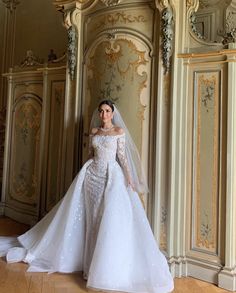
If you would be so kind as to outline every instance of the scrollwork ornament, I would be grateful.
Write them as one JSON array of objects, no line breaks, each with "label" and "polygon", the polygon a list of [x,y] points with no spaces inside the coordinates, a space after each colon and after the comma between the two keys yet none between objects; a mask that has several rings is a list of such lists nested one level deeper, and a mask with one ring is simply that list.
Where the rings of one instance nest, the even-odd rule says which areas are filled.
[{"label": "scrollwork ornament", "polygon": [[222,41],[223,45],[227,45],[230,43],[235,43],[236,41],[236,12],[232,11],[230,11],[227,16],[226,21],[225,28],[217,31],[218,35],[222,36]]},{"label": "scrollwork ornament", "polygon": [[196,37],[200,39],[205,40],[205,38],[198,30],[196,26],[196,14],[197,13],[193,12],[192,13],[190,16],[190,26],[192,31],[196,36]]},{"label": "scrollwork ornament", "polygon": [[99,0],[107,6],[114,6],[119,4],[120,2],[120,0]]},{"label": "scrollwork ornament", "polygon": [[173,33],[174,35],[173,28],[173,14],[171,8],[168,7],[164,9],[163,8],[161,17],[162,21],[162,50],[163,64],[165,68],[165,73],[168,73],[170,69],[170,65],[171,61],[170,61],[173,49],[172,47],[173,39]]},{"label": "scrollwork ornament", "polygon": [[76,43],[77,37],[76,30],[74,26],[70,26],[68,29],[68,58],[69,72],[72,80],[74,79],[76,66],[77,59],[76,56],[77,51],[76,47]]},{"label": "scrollwork ornament", "polygon": [[27,50],[26,55],[26,56],[22,62],[21,63],[20,67],[27,67],[34,66],[43,65],[43,60],[38,58],[39,57],[35,56],[32,50]]},{"label": "scrollwork ornament", "polygon": [[165,8],[167,8],[169,5],[169,0],[156,0],[156,7]]}]

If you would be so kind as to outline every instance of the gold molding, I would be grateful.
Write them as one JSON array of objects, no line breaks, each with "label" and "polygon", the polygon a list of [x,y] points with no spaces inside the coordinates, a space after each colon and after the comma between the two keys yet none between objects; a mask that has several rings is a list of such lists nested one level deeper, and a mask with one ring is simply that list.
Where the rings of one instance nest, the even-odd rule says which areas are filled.
[{"label": "gold molding", "polygon": [[177,54],[177,57],[180,58],[196,58],[203,57],[201,58],[208,57],[214,57],[221,56],[226,55],[224,56],[231,55],[236,55],[236,49],[225,49],[223,50],[215,51],[211,52],[195,53],[185,53]]}]

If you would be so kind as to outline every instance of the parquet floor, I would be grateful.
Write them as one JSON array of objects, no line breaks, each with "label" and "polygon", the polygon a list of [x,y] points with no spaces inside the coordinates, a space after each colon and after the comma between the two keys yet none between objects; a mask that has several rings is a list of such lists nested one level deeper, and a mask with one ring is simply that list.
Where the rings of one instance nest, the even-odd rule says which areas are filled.
[{"label": "parquet floor", "polygon": [[[80,273],[70,274],[62,274],[56,273],[52,274],[42,273],[26,273],[27,265],[23,263],[7,264],[3,258],[0,258],[0,293],[83,293],[87,292],[90,293],[95,292],[86,288],[86,283],[83,279]],[[211,284],[191,278],[182,278],[180,279],[175,279],[175,289],[172,293],[225,293],[230,291],[223,290]],[[0,235],[12,235],[21,234],[29,228],[6,218],[0,218]]]}]

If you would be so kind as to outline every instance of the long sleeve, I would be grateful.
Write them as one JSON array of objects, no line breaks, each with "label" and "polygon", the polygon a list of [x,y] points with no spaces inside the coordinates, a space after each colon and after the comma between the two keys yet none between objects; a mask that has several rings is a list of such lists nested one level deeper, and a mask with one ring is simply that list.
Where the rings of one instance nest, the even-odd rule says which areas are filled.
[{"label": "long sleeve", "polygon": [[92,139],[93,135],[91,134],[89,135],[89,139],[88,154],[88,159],[89,159],[93,158],[94,154],[94,150],[92,144]]},{"label": "long sleeve", "polygon": [[117,140],[117,156],[120,164],[122,168],[126,178],[127,182],[130,182],[131,180],[131,176],[130,172],[126,155],[125,148],[125,135],[121,135]]}]

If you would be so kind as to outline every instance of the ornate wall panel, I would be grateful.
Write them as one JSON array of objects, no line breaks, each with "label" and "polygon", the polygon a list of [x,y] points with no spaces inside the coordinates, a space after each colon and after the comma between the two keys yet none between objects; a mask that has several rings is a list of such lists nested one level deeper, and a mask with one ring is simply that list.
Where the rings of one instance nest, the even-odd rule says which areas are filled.
[{"label": "ornate wall panel", "polygon": [[[227,164],[227,121],[228,91],[227,87],[228,71],[228,64],[223,61],[227,59],[221,54],[210,55],[202,53],[188,58],[186,64],[188,67],[188,80],[187,105],[188,107],[186,119],[188,144],[187,151],[188,162],[186,167],[189,171],[188,175],[186,179],[188,193],[187,194],[186,221],[187,230],[186,237],[186,267],[187,275],[193,276],[217,284],[218,282],[218,275],[224,264],[225,260],[225,250],[226,244],[225,240],[226,212],[227,176],[226,172]],[[191,124],[188,123],[192,120]]]},{"label": "ornate wall panel", "polygon": [[42,102],[41,97],[29,94],[25,94],[24,96],[18,98],[13,106],[12,113],[12,120],[11,147],[10,154],[11,152],[9,172],[9,189],[8,198],[9,200],[36,207],[38,200],[38,192],[37,188],[39,181],[39,164],[40,132],[42,108]]},{"label": "ornate wall panel", "polygon": [[194,116],[194,133],[193,156],[193,222],[192,231],[193,235],[192,244],[192,249],[208,253],[212,253],[218,256],[218,237],[219,225],[218,221],[219,217],[219,204],[220,192],[219,188],[220,170],[220,157],[221,151],[219,142],[221,137],[220,127],[223,122],[220,117],[221,109],[221,96],[220,92],[221,84],[221,71],[202,71],[195,72],[194,79],[195,87]]},{"label": "ornate wall panel", "polygon": [[6,74],[9,78],[7,114],[6,129],[6,136],[4,157],[3,184],[2,192],[5,205],[5,214],[16,219],[22,215],[23,221],[29,224],[36,221],[38,214],[40,192],[39,185],[40,187],[41,173],[40,169],[41,153],[42,117],[43,101],[43,79],[41,74],[37,71],[32,72],[18,72]]}]

